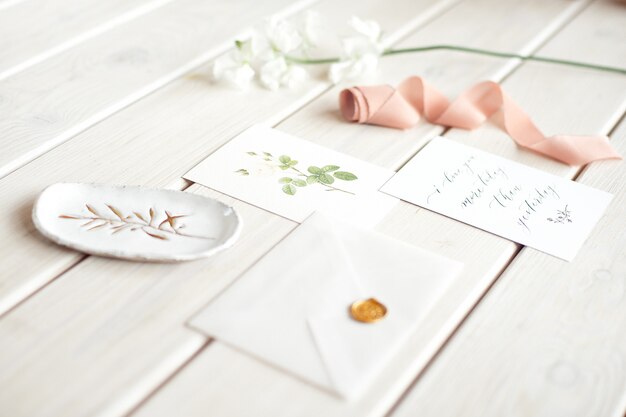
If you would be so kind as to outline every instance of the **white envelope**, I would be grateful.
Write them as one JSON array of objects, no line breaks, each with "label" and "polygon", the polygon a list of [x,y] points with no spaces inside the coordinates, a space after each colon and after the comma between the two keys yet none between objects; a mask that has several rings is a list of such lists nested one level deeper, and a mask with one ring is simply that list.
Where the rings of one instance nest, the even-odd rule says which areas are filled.
[{"label": "white envelope", "polygon": [[[346,398],[356,398],[373,380],[416,328],[425,315],[461,271],[462,264],[374,232],[360,229],[338,222],[315,212],[191,321],[191,325],[204,333],[318,386]],[[387,316],[379,322],[365,324],[350,318],[349,307],[355,300],[374,297],[388,308]]]}]

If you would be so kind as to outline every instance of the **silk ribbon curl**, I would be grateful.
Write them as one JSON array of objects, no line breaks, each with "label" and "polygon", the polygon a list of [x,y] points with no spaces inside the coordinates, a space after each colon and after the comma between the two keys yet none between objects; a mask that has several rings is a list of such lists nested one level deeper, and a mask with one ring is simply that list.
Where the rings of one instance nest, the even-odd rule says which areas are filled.
[{"label": "silk ribbon curl", "polygon": [[416,125],[422,114],[430,123],[465,129],[474,129],[480,126],[483,122],[499,112],[499,125],[520,146],[570,165],[583,165],[596,160],[622,158],[612,147],[607,136],[579,136],[559,135],[547,137],[537,128],[526,113],[504,92],[499,84],[490,81],[480,82],[462,94],[452,103],[444,96],[420,77],[412,76],[405,80],[396,88],[386,85],[353,87],[342,91],[339,98],[340,108],[344,118],[350,121],[403,129]]}]

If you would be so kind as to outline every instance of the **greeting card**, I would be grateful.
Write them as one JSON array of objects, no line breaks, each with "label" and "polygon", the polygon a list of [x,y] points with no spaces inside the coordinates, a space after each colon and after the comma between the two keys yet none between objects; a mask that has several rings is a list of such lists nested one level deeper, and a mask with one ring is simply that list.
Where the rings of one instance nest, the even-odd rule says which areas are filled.
[{"label": "greeting card", "polygon": [[573,259],[612,199],[612,195],[473,148],[440,137],[433,140],[409,161],[381,190],[406,201],[569,261]]},{"label": "greeting card", "polygon": [[298,222],[302,221],[314,211],[324,211],[337,218],[368,227],[377,224],[396,204],[398,200],[377,190],[395,173],[388,170],[262,125],[255,125],[238,136],[211,155],[186,174],[185,178]]}]

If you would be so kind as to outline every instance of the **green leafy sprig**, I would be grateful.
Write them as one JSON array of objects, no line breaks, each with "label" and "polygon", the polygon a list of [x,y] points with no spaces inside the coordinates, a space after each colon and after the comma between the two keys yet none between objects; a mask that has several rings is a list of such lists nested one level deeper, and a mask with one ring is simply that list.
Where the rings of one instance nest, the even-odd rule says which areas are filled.
[{"label": "green leafy sprig", "polygon": [[547,218],[548,221],[554,223],[558,223],[562,224],[567,223],[571,223],[573,222],[571,216],[571,210],[568,209],[568,205],[567,204],[563,210],[557,210],[557,215],[553,218]]},{"label": "green leafy sprig", "polygon": [[[340,171],[340,166],[334,165],[326,165],[321,167],[310,165],[305,172],[299,169],[297,166],[299,162],[287,155],[282,155],[276,158],[269,152],[256,153],[250,150],[247,154],[256,157],[260,157],[265,161],[273,164],[283,171],[289,171],[296,175],[281,177],[278,181],[282,186],[282,191],[286,194],[292,196],[296,194],[299,188],[303,188],[317,184],[326,188],[326,191],[337,191],[353,195],[354,193],[340,188],[333,185],[337,180],[342,181],[354,181],[358,179],[356,175],[347,171]],[[242,168],[234,172],[246,176],[251,175],[247,169]]]}]

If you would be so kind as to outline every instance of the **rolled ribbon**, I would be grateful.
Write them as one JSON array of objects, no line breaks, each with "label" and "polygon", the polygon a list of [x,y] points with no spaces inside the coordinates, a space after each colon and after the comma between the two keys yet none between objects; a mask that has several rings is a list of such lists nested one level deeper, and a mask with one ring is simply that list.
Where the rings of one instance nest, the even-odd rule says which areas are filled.
[{"label": "rolled ribbon", "polygon": [[480,82],[462,94],[452,103],[443,95],[418,76],[413,76],[406,79],[396,88],[387,85],[356,87],[343,90],[339,97],[340,108],[344,118],[349,121],[371,124],[401,129],[407,129],[417,124],[422,115],[431,123],[465,129],[475,129],[499,111],[498,125],[520,146],[570,165],[583,165],[596,160],[622,158],[611,146],[607,136],[581,136],[559,135],[547,137],[536,127],[528,115],[504,92],[499,84],[490,81]]}]

